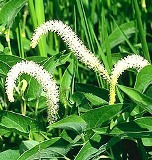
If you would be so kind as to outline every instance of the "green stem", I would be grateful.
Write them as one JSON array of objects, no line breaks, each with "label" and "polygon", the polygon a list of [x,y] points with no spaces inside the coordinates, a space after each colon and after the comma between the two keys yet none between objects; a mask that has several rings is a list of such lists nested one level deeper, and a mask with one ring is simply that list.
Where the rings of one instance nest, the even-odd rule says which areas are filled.
[{"label": "green stem", "polygon": [[35,108],[35,115],[37,116],[39,104],[39,100],[37,98]]},{"label": "green stem", "polygon": [[[43,0],[35,0],[35,8],[36,14],[38,25],[39,26],[45,22],[45,16],[44,9]],[[38,46],[39,47],[40,55],[41,56],[47,57],[45,56],[47,56],[46,51],[46,36],[42,36]]]},{"label": "green stem", "polygon": [[37,23],[35,10],[33,0],[29,0],[29,9],[31,17],[34,27],[35,29],[37,27]]},{"label": "green stem", "polygon": [[16,30],[17,38],[18,48],[20,57],[23,58],[25,57],[24,52],[22,38],[22,34],[20,22],[19,22],[18,26]]},{"label": "green stem", "polygon": [[[54,33],[50,32],[48,34],[48,43],[50,50],[54,50]],[[50,13],[49,16],[50,19],[53,19],[54,15],[53,9],[54,7],[54,2],[52,1],[48,1],[49,11],[48,12]]]},{"label": "green stem", "polygon": [[[35,28],[45,22],[44,10],[43,1],[44,0],[35,0],[35,2],[34,4],[33,0],[29,0],[29,8],[31,16],[31,17],[34,27]],[[39,52],[40,56],[44,56],[45,57],[47,56],[46,51],[46,36],[43,36],[40,41],[38,45]],[[33,5],[35,4],[35,6]]]},{"label": "green stem", "polygon": [[10,40],[10,29],[8,29],[7,31],[6,29],[5,37],[6,35],[6,40],[8,45],[9,51],[10,49],[9,55],[12,55],[11,45]]},{"label": "green stem", "polygon": [[124,37],[128,45],[132,51],[133,53],[138,54],[139,54],[137,50],[135,48],[131,43],[128,38],[124,32],[120,27],[112,16],[110,17],[112,18],[114,23],[117,27],[121,33]]},{"label": "green stem", "polygon": [[22,115],[24,115],[25,117],[26,113],[26,101],[24,99],[21,103],[21,109]]},{"label": "green stem", "polygon": [[136,13],[136,17],[139,31],[140,34],[138,35],[140,35],[141,43],[143,50],[144,57],[150,62],[150,60],[151,62],[150,57],[147,44],[146,40],[146,36],[143,28],[141,17],[141,12],[140,12],[137,0],[133,0],[135,12]]},{"label": "green stem", "polygon": [[108,29],[105,17],[104,8],[102,10],[103,14],[102,12],[104,25],[105,39],[105,45],[107,53],[107,59],[109,68],[112,69],[113,66],[112,61],[112,57],[110,44],[109,39],[108,33]]},{"label": "green stem", "polygon": [[80,133],[81,140],[82,138],[83,143],[85,143],[85,140],[83,132],[81,135]]}]

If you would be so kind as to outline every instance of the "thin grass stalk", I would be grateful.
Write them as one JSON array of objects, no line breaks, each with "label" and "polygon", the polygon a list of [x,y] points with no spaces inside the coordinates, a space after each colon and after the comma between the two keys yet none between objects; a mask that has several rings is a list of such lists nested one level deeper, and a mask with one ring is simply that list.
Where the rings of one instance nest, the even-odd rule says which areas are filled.
[{"label": "thin grass stalk", "polygon": [[96,11],[96,5],[98,5],[97,1],[92,1],[92,3],[90,2],[91,3],[90,7],[91,13],[91,21],[94,22]]},{"label": "thin grass stalk", "polygon": [[39,25],[45,22],[45,16],[44,9],[43,0],[35,0],[35,8],[37,19],[38,25]]},{"label": "thin grass stalk", "polygon": [[[45,18],[44,7],[43,2],[44,4],[43,0],[35,0],[35,9],[36,13],[37,21],[38,26],[43,23],[45,22]],[[45,56],[47,56],[46,49],[46,36],[44,35],[41,39],[38,46],[39,47],[40,55],[41,56],[47,57]]]},{"label": "thin grass stalk", "polygon": [[[82,2],[82,0],[81,1],[82,9],[85,23],[87,34],[88,32],[88,40],[90,43],[90,49],[95,53],[94,45],[93,44],[93,40],[92,36],[90,32],[90,28],[92,28],[92,24],[91,26],[92,22],[90,23],[88,22],[91,22],[87,20],[84,9]],[[90,25],[89,26],[89,24],[90,24]]]},{"label": "thin grass stalk", "polygon": [[[29,8],[31,17],[34,27],[34,29],[39,25],[42,23],[44,23],[45,19],[44,18],[44,13],[43,0],[36,0],[34,4],[34,0],[29,0]],[[46,56],[46,50],[45,46],[46,46],[45,36],[44,35],[40,41],[39,46],[38,44],[39,54],[41,56]],[[34,5],[35,3],[35,7]]]},{"label": "thin grass stalk", "polygon": [[9,50],[9,55],[12,55],[12,50],[10,40],[10,27],[9,29],[5,31],[5,35],[8,46]]},{"label": "thin grass stalk", "polygon": [[[99,9],[100,18],[99,21],[99,27],[98,25],[99,31],[99,38],[101,41],[103,43],[105,39],[104,26],[105,20],[104,16],[105,17],[103,13],[104,12],[100,10],[100,7]],[[103,63],[109,74],[111,72],[110,69],[108,61],[106,56],[103,52],[103,51],[101,47],[101,43],[100,45],[96,37],[94,36],[95,40],[97,44],[98,49],[100,53]],[[103,4],[103,2],[101,2],[101,4],[102,6]],[[102,10],[104,8],[101,6]],[[95,35],[95,33],[93,34]]]},{"label": "thin grass stalk", "polygon": [[146,40],[146,36],[143,28],[141,17],[141,13],[139,9],[139,6],[137,0],[133,0],[134,6],[136,17],[137,22],[139,31],[140,41],[141,39],[141,44],[143,49],[143,53],[145,58],[146,59],[150,62],[151,62],[149,53],[147,44]]},{"label": "thin grass stalk", "polygon": [[124,36],[125,40],[132,51],[133,53],[138,54],[139,54],[137,50],[135,48],[131,43],[123,31],[120,27],[112,16],[111,16],[113,20],[115,25],[117,26],[119,30],[122,34]]},{"label": "thin grass stalk", "polygon": [[[48,37],[48,43],[50,50],[54,50],[55,49],[54,46],[54,34],[51,32],[49,32]],[[49,14],[50,19],[53,19],[54,15],[53,9],[55,6],[53,2],[54,1],[48,1],[50,2],[46,2],[48,3],[48,7],[49,11],[48,10]]]},{"label": "thin grass stalk", "polygon": [[[78,60],[79,59],[75,58],[75,74],[76,76],[74,77],[77,77],[77,82],[80,83],[80,76],[78,68]],[[76,10],[76,6],[74,6],[74,30],[76,34],[77,32],[77,19]],[[74,58],[74,57],[73,56],[73,58]]]},{"label": "thin grass stalk", "polygon": [[[105,86],[100,76],[96,73],[96,75],[99,87],[100,87],[104,88]],[[92,36],[92,37],[96,43],[97,39],[96,36],[94,32],[93,27],[90,26],[90,32]],[[100,55],[102,53],[102,55],[106,56],[101,52],[100,50]],[[93,49],[94,50],[94,46]],[[94,51],[94,52],[95,52],[96,51]],[[106,57],[105,58],[106,60]],[[104,59],[104,58],[103,57],[103,59]],[[108,66],[108,63],[107,64]]]},{"label": "thin grass stalk", "polygon": [[83,27],[85,33],[86,39],[88,46],[89,49],[92,49],[91,42],[90,44],[90,39],[88,33],[88,26],[86,26],[86,19],[84,10],[83,5],[81,0],[76,0],[79,13],[81,20],[81,24]]},{"label": "thin grass stalk", "polygon": [[36,18],[35,8],[34,5],[33,0],[30,0],[28,1],[30,14],[34,27],[35,28],[38,26]]},{"label": "thin grass stalk", "polygon": [[107,31],[107,26],[105,29],[105,33],[106,37],[104,38],[106,38],[105,43],[106,48],[107,58],[108,64],[110,69],[112,69],[113,64],[112,63],[112,57],[110,45],[109,39]]},{"label": "thin grass stalk", "polygon": [[111,70],[113,66],[112,62],[112,58],[110,44],[108,34],[108,29],[105,17],[104,7],[102,10],[103,14],[102,12],[103,18],[103,20],[104,24],[103,22],[104,27],[105,37],[105,45],[107,56],[108,65],[110,69]]},{"label": "thin grass stalk", "polygon": [[111,6],[111,0],[107,0],[107,5],[109,9]]},{"label": "thin grass stalk", "polygon": [[22,38],[22,34],[20,22],[19,22],[18,26],[16,30],[17,37],[17,41],[18,45],[19,55],[21,58],[25,58],[23,45]]},{"label": "thin grass stalk", "polygon": [[96,36],[93,30],[92,31],[93,37],[95,40],[98,50],[98,52],[99,52],[103,63],[108,72],[109,74],[110,72],[110,70],[107,59],[105,55],[102,50],[101,45],[100,45]]}]

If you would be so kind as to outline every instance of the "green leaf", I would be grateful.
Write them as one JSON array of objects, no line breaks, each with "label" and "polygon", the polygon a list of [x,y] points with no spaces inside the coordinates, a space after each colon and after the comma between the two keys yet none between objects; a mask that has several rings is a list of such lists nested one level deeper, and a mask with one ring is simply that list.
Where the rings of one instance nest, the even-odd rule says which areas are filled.
[{"label": "green leaf", "polygon": [[37,63],[41,64],[45,63],[48,59],[48,57],[35,56],[32,56],[25,58],[29,61],[33,61]]},{"label": "green leaf", "polygon": [[68,54],[62,55],[60,57],[58,62],[58,66],[66,63],[69,59],[71,55],[69,52]]},{"label": "green leaf", "polygon": [[10,133],[10,131],[4,128],[2,128],[4,129],[0,128],[0,136],[2,136]]},{"label": "green leaf", "polygon": [[99,105],[97,106],[105,104],[109,103],[105,101],[99,97],[90,93],[84,93],[84,96],[94,105],[96,106]]},{"label": "green leaf", "polygon": [[48,159],[58,157],[63,158],[66,153],[68,152],[69,148],[67,147],[69,143],[66,143],[68,142],[58,137],[54,138],[50,139],[52,140],[48,140],[38,144],[35,146],[24,152],[17,160],[23,160],[40,159],[38,158],[43,159]]},{"label": "green leaf", "polygon": [[5,111],[0,111],[0,127],[11,131],[22,135],[24,136],[28,136],[30,132],[30,130],[34,130],[36,129],[36,125],[34,120],[30,119],[29,117],[23,116],[19,114],[13,112]]},{"label": "green leaf", "polygon": [[99,134],[94,134],[83,146],[77,155],[74,160],[90,160],[95,159],[104,152],[111,147],[120,141],[120,138],[116,137],[111,138],[107,143],[101,145],[101,136],[97,135]]},{"label": "green leaf", "polygon": [[66,106],[68,103],[69,96],[71,92],[72,88],[73,81],[74,77],[74,63],[73,65],[72,61],[65,71],[62,78],[60,86],[60,91],[59,89],[60,95],[59,93],[60,97],[60,101]]},{"label": "green leaf", "polygon": [[[73,137],[70,137],[68,133],[70,131],[68,130],[63,130],[61,134],[60,135],[61,138],[72,144],[74,144],[75,143],[72,138]],[[76,138],[75,137],[76,141],[76,142],[80,139]],[[78,136],[80,137],[79,134]],[[71,134],[71,131],[70,132]],[[76,135],[76,137],[77,137],[77,136]]]},{"label": "green leaf", "polygon": [[32,140],[26,140],[28,141],[23,141],[20,146],[19,151],[20,149],[20,153],[23,153],[28,150],[34,147],[39,144],[39,142]]},{"label": "green leaf", "polygon": [[4,63],[5,64],[6,64],[10,67],[11,67],[17,63],[18,62],[22,61],[22,58],[16,56],[10,55],[0,54],[0,61]]},{"label": "green leaf", "polygon": [[[116,46],[124,41],[125,41],[126,38],[122,33],[118,27],[109,35],[108,39],[110,44],[111,49],[112,48]],[[132,22],[128,22],[121,25],[120,27],[123,32],[124,32],[127,37],[130,37],[134,32],[135,34],[135,24],[132,20]],[[102,46],[103,48],[103,52],[106,52],[106,47],[104,46],[106,46],[104,42]]]},{"label": "green leaf", "polygon": [[148,146],[151,147],[152,145],[152,138],[148,138],[150,137],[146,138],[142,138],[142,141],[144,146]]},{"label": "green leaf", "polygon": [[80,116],[74,115],[70,115],[72,116],[69,116],[65,118],[61,119],[61,120],[55,123],[50,125],[49,128],[49,129],[58,128],[70,130],[76,131],[79,135],[80,134],[85,130],[87,124],[86,123]]},{"label": "green leaf", "polygon": [[19,151],[20,150],[15,150],[9,149],[0,153],[0,159],[3,160],[18,160],[16,159],[20,156]]},{"label": "green leaf", "polygon": [[80,84],[76,84],[76,91],[78,91],[82,92],[87,99],[94,105],[100,105],[107,104],[109,99],[109,92],[107,90],[99,88],[93,85],[82,84],[78,83]]},{"label": "green leaf", "polygon": [[7,64],[3,61],[0,60],[0,76],[6,77],[7,74],[10,69],[11,68],[7,65],[9,64]]},{"label": "green leaf", "polygon": [[89,100],[87,100],[87,99],[83,93],[81,92],[75,92],[72,96],[72,101],[76,103],[76,108],[77,106],[78,110],[79,113],[88,111],[89,110],[93,108],[90,106]]},{"label": "green leaf", "polygon": [[[31,60],[37,63],[38,63],[46,69],[49,73],[53,74],[54,71],[58,64],[59,60],[62,55],[60,55],[62,54],[58,55],[48,58],[36,56],[27,58],[27,60]],[[29,101],[36,99],[40,97],[42,92],[42,87],[35,79],[31,77],[29,79],[29,76],[24,76],[25,78],[28,82],[28,88],[26,92],[26,93],[25,97],[26,96],[28,100]]]},{"label": "green leaf", "polygon": [[115,127],[113,129],[110,133],[110,134],[122,137],[122,136],[126,137],[126,136],[130,137],[139,138],[147,138],[145,137],[149,138],[151,137],[152,139],[152,118],[150,117],[141,117],[143,118],[139,118],[131,122],[130,122],[119,124]]},{"label": "green leaf", "polygon": [[54,71],[54,70],[57,66],[60,56],[59,55],[55,55],[57,56],[54,56],[50,58],[43,63],[40,64],[43,65],[46,70],[50,73],[52,74]]},{"label": "green leaf", "polygon": [[[21,76],[25,79],[26,79],[28,84],[28,88],[27,88],[25,96],[28,101],[31,101],[36,99],[40,97],[42,92],[42,87],[35,78],[32,77],[28,75]],[[44,70],[45,69],[49,72],[53,72],[57,60],[56,58],[56,61],[54,57],[50,58],[49,58],[34,56],[35,57],[31,57],[27,58],[27,60],[36,62],[37,63],[41,63],[39,64],[44,66]]]},{"label": "green leaf", "polygon": [[44,110],[48,109],[46,108],[47,104],[46,101],[46,97],[44,96],[39,97],[39,99],[33,99],[34,97],[33,95],[33,98],[28,97],[28,100],[27,105],[34,109],[35,111],[36,107],[35,109],[36,105],[38,109],[41,113],[42,109],[46,109]]},{"label": "green leaf", "polygon": [[14,0],[11,0],[7,2],[0,11],[0,24],[2,24],[2,25],[7,27],[5,28],[9,28],[12,24],[16,16],[21,9],[25,4],[27,1],[28,0],[16,0],[18,1]]},{"label": "green leaf", "polygon": [[109,126],[105,127],[97,128],[93,129],[93,130],[95,133],[105,135],[110,135],[109,130]]},{"label": "green leaf", "polygon": [[109,121],[115,116],[119,113],[120,113],[121,107],[122,109],[122,104],[116,104],[114,105],[110,105],[102,106],[102,107],[91,110],[81,115],[82,118],[86,121],[87,125],[87,129],[90,129],[95,128],[101,126],[104,122]]},{"label": "green leaf", "polygon": [[28,102],[29,101],[36,99],[40,97],[42,92],[42,87],[38,82],[38,81],[34,79],[36,78],[31,77],[28,75],[25,75],[21,77],[25,77],[23,78],[26,79],[28,86],[26,91],[25,96]]},{"label": "green leaf", "polygon": [[99,142],[101,139],[102,138],[98,135],[94,134],[91,138],[90,141],[87,141],[83,146],[77,155],[74,160],[90,160],[88,158],[92,155],[96,153],[98,150],[98,148],[91,146],[93,145],[89,142],[91,141],[93,141],[95,143]]},{"label": "green leaf", "polygon": [[95,133],[105,135],[121,137],[121,138],[124,137],[141,138],[149,138],[151,137],[152,139],[152,118],[150,117],[143,117],[141,118],[135,119],[134,121],[122,123],[118,124],[111,130],[110,131],[108,127],[101,128],[97,128],[93,130]]},{"label": "green leaf", "polygon": [[145,92],[145,91],[150,84],[152,83],[152,65],[148,65],[150,66],[147,66],[142,69],[141,70],[137,75],[135,86],[134,88],[140,92],[143,92],[141,93]]},{"label": "green leaf", "polygon": [[44,57],[37,56],[29,57],[28,56],[27,60],[31,60],[37,63],[38,63],[44,67],[49,73],[53,73],[55,68],[60,65],[65,63],[69,58],[69,55],[71,54],[64,55],[61,53],[60,53],[56,55],[48,58]]},{"label": "green leaf", "polygon": [[22,59],[16,56],[6,55],[1,54],[0,57],[0,76],[4,77],[5,78],[7,74],[13,65],[17,64],[16,63],[21,61]]},{"label": "green leaf", "polygon": [[136,90],[132,88],[127,87],[120,85],[118,85],[119,88],[133,100],[133,101],[144,109],[145,109],[152,114],[152,99],[143,94]]}]

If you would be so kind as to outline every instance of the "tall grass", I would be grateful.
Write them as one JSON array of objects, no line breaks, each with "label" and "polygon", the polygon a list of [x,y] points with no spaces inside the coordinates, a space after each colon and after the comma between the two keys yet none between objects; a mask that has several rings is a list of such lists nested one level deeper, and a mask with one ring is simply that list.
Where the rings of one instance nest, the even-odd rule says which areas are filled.
[{"label": "tall grass", "polygon": [[[46,159],[87,160],[91,159],[95,160],[102,159],[140,159],[147,160],[152,158],[151,142],[152,134],[152,121],[151,114],[152,98],[151,94],[152,68],[150,64],[151,60],[152,45],[151,23],[152,5],[151,1],[138,0],[67,0],[63,1],[59,0],[5,0],[0,3],[0,108],[0,159],[6,160],[10,159],[14,160],[35,159]],[[136,54],[147,59],[142,61],[146,67],[142,67],[142,63],[138,65],[138,59],[127,64],[133,63],[131,68],[118,76],[118,82],[114,86],[92,69],[89,69],[87,65],[81,63],[63,40],[55,33],[50,32],[42,37],[36,48],[32,49],[30,45],[32,35],[35,29],[46,21],[55,19],[60,20],[65,24],[69,25],[82,41],[85,46],[98,58],[105,68],[111,78],[111,74],[116,63],[121,59],[129,55]],[[60,101],[59,104],[59,110],[57,116],[58,120],[50,126],[47,120],[46,97],[41,85],[33,78],[25,74],[20,75],[16,83],[14,91],[15,102],[11,103],[8,100],[5,91],[7,77],[10,70],[14,65],[22,60],[33,61],[37,63],[53,76],[58,85]],[[109,104],[109,95],[113,86],[114,88],[114,104]]]}]

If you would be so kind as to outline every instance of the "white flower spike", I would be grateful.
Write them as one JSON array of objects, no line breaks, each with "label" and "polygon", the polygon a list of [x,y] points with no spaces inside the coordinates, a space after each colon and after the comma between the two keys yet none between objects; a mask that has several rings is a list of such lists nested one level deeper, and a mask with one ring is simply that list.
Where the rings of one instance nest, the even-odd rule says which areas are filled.
[{"label": "white flower spike", "polygon": [[137,70],[138,71],[139,71],[144,67],[148,65],[150,65],[150,64],[147,60],[140,56],[135,54],[136,55],[130,55],[120,60],[115,64],[110,77],[110,97],[109,104],[114,104],[115,100],[115,87],[118,81],[119,76],[126,70],[130,68],[133,68]]},{"label": "white flower spike", "polygon": [[68,46],[70,50],[72,50],[75,54],[78,59],[90,68],[102,75],[104,79],[106,79],[109,83],[110,79],[109,75],[107,71],[98,59],[94,56],[92,52],[87,49],[86,47],[78,37],[72,30],[72,29],[61,21],[57,20],[51,20],[46,22],[36,29],[31,39],[31,47],[34,48],[35,48],[39,41],[42,35],[46,34],[50,31],[57,33],[63,40]]},{"label": "white flower spike", "polygon": [[41,66],[32,61],[22,61],[18,63],[11,68],[7,75],[5,86],[6,88],[6,93],[10,102],[14,102],[13,91],[16,85],[15,86],[16,81],[20,75],[24,73],[29,75],[33,77],[41,84],[43,89],[46,94],[48,110],[48,119],[49,123],[53,123],[57,119],[56,114],[58,111],[58,107],[59,109],[58,103],[59,99],[58,98],[59,94],[58,92],[58,88],[55,81],[54,81],[52,76]]}]

